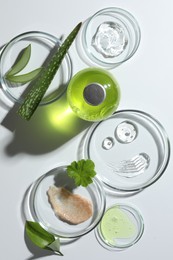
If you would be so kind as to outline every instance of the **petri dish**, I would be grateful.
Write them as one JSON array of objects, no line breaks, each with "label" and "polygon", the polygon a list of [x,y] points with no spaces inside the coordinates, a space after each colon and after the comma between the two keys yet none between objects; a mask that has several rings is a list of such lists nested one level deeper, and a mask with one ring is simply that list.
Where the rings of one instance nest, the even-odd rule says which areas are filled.
[{"label": "petri dish", "polygon": [[108,7],[100,10],[86,20],[83,24],[76,39],[76,48],[79,55],[84,62],[91,66],[99,66],[103,68],[110,69],[114,68],[119,65],[131,58],[135,53],[139,46],[141,37],[141,33],[139,25],[136,19],[131,13],[126,10],[120,8],[112,7]]},{"label": "petri dish", "polygon": [[[5,75],[13,65],[16,61],[18,57],[27,46],[31,43],[31,55],[28,63],[24,69],[18,74],[24,74],[43,66],[48,62],[56,50],[61,45],[61,41],[54,36],[45,32],[33,31],[29,31],[31,32],[26,32],[17,36],[8,42],[4,47],[0,55],[0,74],[1,82],[2,89],[5,94],[12,102],[16,102],[20,104],[23,102],[24,98],[28,91],[32,86],[32,82],[27,83],[25,84],[13,83],[9,81],[5,78]],[[72,74],[72,65],[70,55],[66,54],[56,74],[44,96],[39,105],[45,105],[50,103],[60,98],[66,90],[68,83],[71,78]],[[34,85],[34,79],[33,82]]]},{"label": "petri dish", "polygon": [[99,224],[95,230],[95,234],[98,241],[103,247],[109,250],[120,250],[125,249],[132,246],[137,243],[143,234],[144,230],[144,222],[142,217],[138,210],[133,207],[130,205],[125,204],[121,203],[122,204],[116,204],[109,207],[105,212],[102,219]]},{"label": "petri dish", "polygon": [[[73,180],[69,178],[66,172],[66,166],[60,166],[53,169],[48,172],[35,181],[31,186],[28,192],[25,200],[24,213],[26,219],[29,220],[39,222],[42,227],[49,232],[54,235],[66,240],[70,239],[74,239],[79,237],[89,232],[94,229],[99,222],[103,215],[105,210],[105,195],[104,190],[100,181],[96,178],[94,178],[93,182],[85,188],[81,186],[75,187]],[[54,185],[57,187],[63,187],[67,189],[75,194],[78,194],[89,200],[92,204],[93,213],[91,217],[87,220],[79,224],[70,224],[57,217],[54,212],[48,200],[47,192],[50,186]]]},{"label": "petri dish", "polygon": [[166,169],[169,161],[170,153],[170,144],[166,133],[162,125],[150,115],[144,112],[135,110],[123,110],[115,112],[112,116],[105,120],[92,125],[87,132],[84,138],[83,147],[81,154],[82,157],[92,159],[95,163],[95,168],[97,173],[97,177],[103,182],[105,189],[110,191],[137,192],[155,183],[162,175]]}]

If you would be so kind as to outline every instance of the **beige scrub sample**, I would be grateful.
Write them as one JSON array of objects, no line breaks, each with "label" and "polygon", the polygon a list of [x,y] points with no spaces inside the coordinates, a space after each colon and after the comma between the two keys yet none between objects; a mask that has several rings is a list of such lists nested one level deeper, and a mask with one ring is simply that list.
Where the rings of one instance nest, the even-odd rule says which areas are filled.
[{"label": "beige scrub sample", "polygon": [[91,217],[93,213],[93,209],[91,201],[77,194],[74,194],[62,187],[59,188],[54,186],[50,186],[48,192],[47,191],[49,201],[56,215],[57,216],[62,220],[70,224],[79,224],[87,220]]}]

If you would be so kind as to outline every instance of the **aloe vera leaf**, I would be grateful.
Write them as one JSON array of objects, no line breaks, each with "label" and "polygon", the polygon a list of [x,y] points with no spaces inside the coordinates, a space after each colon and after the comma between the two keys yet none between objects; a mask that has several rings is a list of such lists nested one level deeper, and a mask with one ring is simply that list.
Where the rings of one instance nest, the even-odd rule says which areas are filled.
[{"label": "aloe vera leaf", "polygon": [[50,84],[54,77],[64,57],[75,38],[82,24],[83,23],[79,23],[68,36],[53,56],[40,76],[33,86],[30,91],[27,95],[23,103],[19,108],[17,112],[22,117],[27,120],[29,120],[35,111],[43,97]]},{"label": "aloe vera leaf", "polygon": [[24,84],[34,79],[38,76],[42,69],[43,68],[38,68],[28,73],[19,75],[8,75],[7,80],[11,82]]},{"label": "aloe vera leaf", "polygon": [[54,242],[55,240],[54,236],[42,228],[39,223],[30,221],[26,221],[25,228],[26,233],[27,235],[34,244],[43,249],[44,249],[50,244]]},{"label": "aloe vera leaf", "polygon": [[6,75],[6,79],[9,76],[14,75],[18,73],[24,69],[28,63],[30,59],[31,53],[31,44],[29,44],[23,51],[22,55],[21,56],[12,67],[7,73]]},{"label": "aloe vera leaf", "polygon": [[54,236],[44,229],[41,226],[38,222],[26,221],[25,226],[25,230],[27,235],[34,244],[39,247],[43,249],[45,249],[53,251],[55,254],[63,256],[63,255],[60,251],[60,242],[59,238],[55,238]]},{"label": "aloe vera leaf", "polygon": [[58,238],[56,238],[55,241],[54,241],[45,248],[54,252],[54,253],[58,255],[63,256],[63,255],[60,251],[60,239]]}]

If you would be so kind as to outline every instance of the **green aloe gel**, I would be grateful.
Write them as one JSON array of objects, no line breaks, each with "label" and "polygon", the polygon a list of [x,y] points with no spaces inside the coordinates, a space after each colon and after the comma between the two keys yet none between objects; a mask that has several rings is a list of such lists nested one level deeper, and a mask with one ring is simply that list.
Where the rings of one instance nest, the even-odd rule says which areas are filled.
[{"label": "green aloe gel", "polygon": [[128,239],[133,238],[136,234],[136,227],[135,225],[129,217],[123,210],[116,206],[107,210],[101,221],[100,226],[101,233],[104,238],[104,241],[105,239],[109,245],[115,246],[117,242],[117,240],[122,239]]},{"label": "green aloe gel", "polygon": [[104,119],[111,115],[115,112],[119,104],[120,98],[120,89],[118,83],[112,75],[112,74],[105,70],[98,68],[88,68],[78,72],[71,80],[68,87],[67,92],[67,97],[69,104],[76,115],[81,118],[88,121],[99,121]]}]

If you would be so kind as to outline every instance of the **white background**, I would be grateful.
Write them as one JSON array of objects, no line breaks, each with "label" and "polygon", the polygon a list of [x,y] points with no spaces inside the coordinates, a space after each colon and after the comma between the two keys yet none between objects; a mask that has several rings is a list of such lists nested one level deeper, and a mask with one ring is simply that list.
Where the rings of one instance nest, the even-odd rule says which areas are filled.
[{"label": "white background", "polygon": [[[85,1],[73,0],[69,1],[47,0],[32,0],[28,1],[22,0],[0,0],[1,11],[0,18],[0,47],[15,36],[26,31],[37,30],[48,32],[58,37],[68,34],[79,21],[83,21],[100,9],[113,6],[124,8],[133,14],[139,22],[142,34],[141,43],[137,52],[129,61],[111,71],[120,83],[122,96],[119,109],[135,109],[145,111],[159,120],[167,131],[171,144],[173,139],[172,116],[173,104],[172,100],[173,90],[172,82],[173,70],[172,62],[173,54],[173,4],[172,0],[147,0],[143,1],[133,0],[99,0]],[[39,108],[31,121],[27,123],[11,118],[7,125],[0,124],[0,237],[0,259],[9,260],[58,259],[58,256],[52,255],[45,251],[37,248],[24,237],[24,225],[21,212],[21,206],[23,197],[30,184],[41,175],[55,166],[69,163],[77,158],[77,149],[83,135],[82,131],[88,124],[78,120],[74,127],[68,123],[64,128],[62,137],[58,129],[53,129],[50,125],[44,128],[41,122],[44,108]],[[162,177],[152,186],[140,193],[130,197],[124,198],[114,197],[107,199],[107,205],[121,201],[132,204],[141,211],[145,222],[145,231],[140,241],[129,249],[119,252],[111,252],[101,247],[95,238],[94,231],[88,234],[77,241],[61,248],[64,255],[63,260],[75,259],[80,260],[85,260],[98,258],[111,260],[115,259],[122,260],[132,259],[137,260],[155,259],[159,260],[166,259],[173,259],[172,243],[173,223],[173,164],[171,158],[167,169]],[[0,91],[0,121],[4,119],[10,111],[11,104],[7,102],[4,95]],[[87,66],[75,55],[74,46],[69,50],[73,60],[74,72]],[[70,128],[74,130],[70,136],[66,134]]]}]

